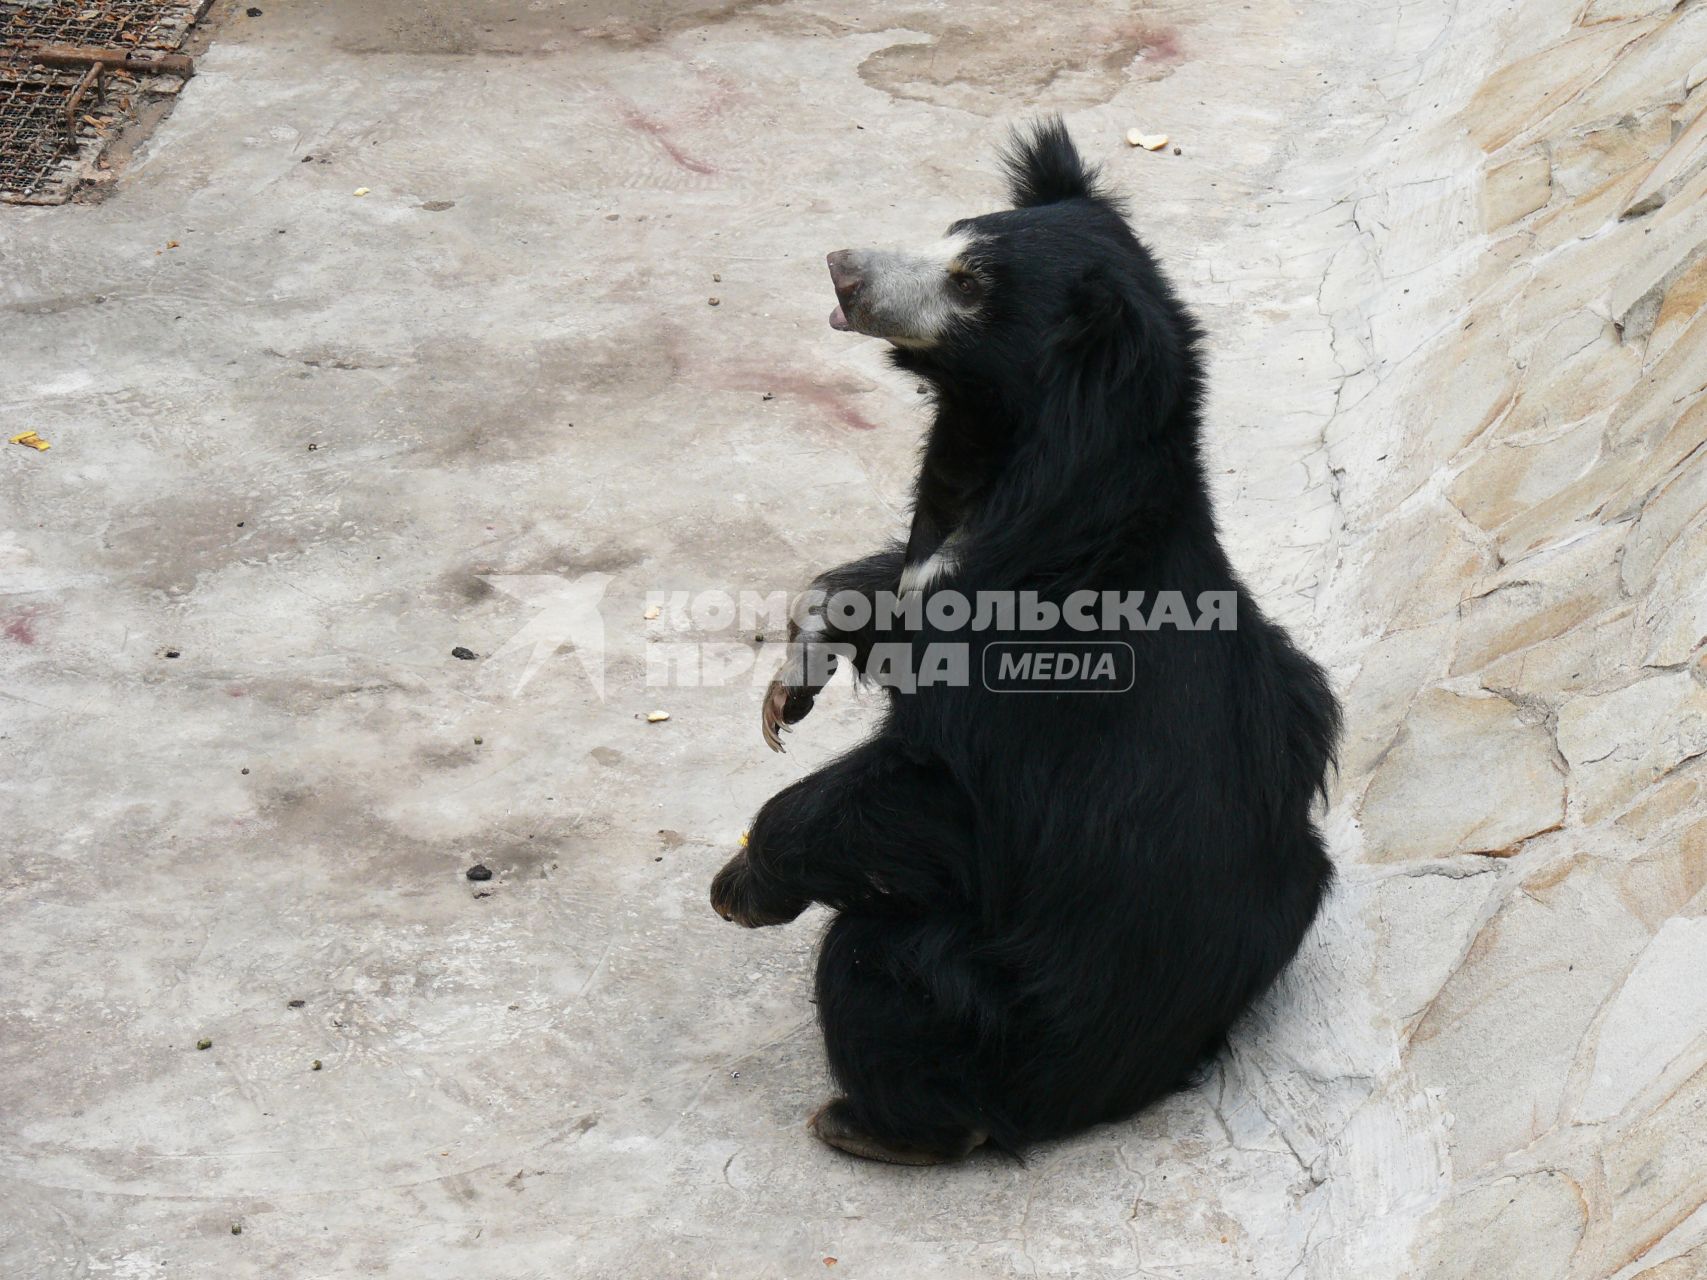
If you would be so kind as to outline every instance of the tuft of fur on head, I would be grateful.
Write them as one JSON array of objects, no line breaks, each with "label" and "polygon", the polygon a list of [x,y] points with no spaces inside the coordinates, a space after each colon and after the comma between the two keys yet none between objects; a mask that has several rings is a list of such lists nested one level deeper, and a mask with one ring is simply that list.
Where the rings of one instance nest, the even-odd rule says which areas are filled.
[{"label": "tuft of fur on head", "polygon": [[1014,129],[1000,157],[1008,175],[1011,202],[1015,208],[1027,208],[1075,199],[1110,200],[1099,181],[1099,171],[1084,162],[1059,115],[1052,115],[1035,122],[1030,130]]}]

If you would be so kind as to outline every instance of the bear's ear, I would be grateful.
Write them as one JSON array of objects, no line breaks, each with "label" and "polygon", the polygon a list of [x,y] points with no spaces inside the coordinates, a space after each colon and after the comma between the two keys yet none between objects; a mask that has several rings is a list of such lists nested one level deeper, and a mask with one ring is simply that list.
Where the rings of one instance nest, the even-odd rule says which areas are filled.
[{"label": "bear's ear", "polygon": [[1016,128],[1001,156],[1008,175],[1012,203],[1015,208],[1025,208],[1078,198],[1095,198],[1101,196],[1095,170],[1087,168],[1058,114],[1036,122],[1028,133]]},{"label": "bear's ear", "polygon": [[1051,333],[1049,361],[1079,396],[1141,384],[1145,400],[1161,412],[1171,406],[1178,390],[1177,370],[1182,357],[1176,335],[1164,314],[1131,285],[1090,269],[1072,285],[1063,317]]}]

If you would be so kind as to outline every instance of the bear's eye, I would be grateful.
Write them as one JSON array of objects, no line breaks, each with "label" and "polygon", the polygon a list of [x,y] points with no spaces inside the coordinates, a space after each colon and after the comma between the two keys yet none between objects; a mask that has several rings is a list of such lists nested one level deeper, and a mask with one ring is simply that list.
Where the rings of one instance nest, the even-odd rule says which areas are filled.
[{"label": "bear's eye", "polygon": [[953,286],[961,296],[969,298],[976,296],[980,289],[980,284],[976,277],[967,273],[956,273],[953,277]]}]

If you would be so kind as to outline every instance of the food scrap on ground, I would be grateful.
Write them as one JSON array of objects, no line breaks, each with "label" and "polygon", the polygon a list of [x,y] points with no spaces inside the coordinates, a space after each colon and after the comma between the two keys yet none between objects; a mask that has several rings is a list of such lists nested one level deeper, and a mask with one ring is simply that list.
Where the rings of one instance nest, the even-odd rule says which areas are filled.
[{"label": "food scrap on ground", "polygon": [[1126,135],[1126,140],[1129,145],[1154,152],[1160,150],[1168,144],[1170,138],[1166,133],[1154,134],[1147,134],[1138,129],[1129,129]]},{"label": "food scrap on ground", "polygon": [[8,443],[24,445],[40,451],[45,451],[51,447],[50,443],[40,437],[35,430],[29,430],[9,437]]},{"label": "food scrap on ground", "polygon": [[652,723],[657,723],[669,720],[670,716],[668,712],[663,710],[655,710],[648,713],[646,717],[647,722]]}]

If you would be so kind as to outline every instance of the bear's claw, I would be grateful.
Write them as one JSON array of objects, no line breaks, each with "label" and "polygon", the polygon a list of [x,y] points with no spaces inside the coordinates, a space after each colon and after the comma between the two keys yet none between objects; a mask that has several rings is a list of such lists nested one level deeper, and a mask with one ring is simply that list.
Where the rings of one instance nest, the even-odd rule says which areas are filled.
[{"label": "bear's claw", "polygon": [[779,677],[774,678],[766,693],[762,706],[761,714],[762,734],[767,745],[774,751],[780,753],[786,751],[779,736],[789,728],[783,717],[786,706],[788,690]]},{"label": "bear's claw", "polygon": [[785,663],[768,687],[761,711],[761,723],[764,740],[773,751],[785,752],[780,736],[810,712],[815,702],[815,691],[805,686],[791,683],[791,663]]}]

